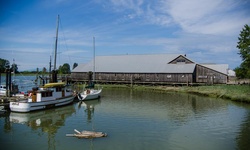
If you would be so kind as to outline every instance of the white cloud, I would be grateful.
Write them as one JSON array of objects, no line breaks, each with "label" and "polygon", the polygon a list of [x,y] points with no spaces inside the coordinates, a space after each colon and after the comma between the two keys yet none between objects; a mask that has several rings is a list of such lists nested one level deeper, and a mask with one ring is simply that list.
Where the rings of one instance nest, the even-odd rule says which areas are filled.
[{"label": "white cloud", "polygon": [[143,9],[141,9],[141,7],[144,2],[144,0],[110,0],[110,1],[114,6],[113,8],[117,11],[119,11],[129,9],[134,11],[137,15],[141,15],[143,13]]},{"label": "white cloud", "polygon": [[147,22],[151,23],[152,24],[167,26],[174,23],[173,22],[173,21],[172,17],[167,14],[162,14],[164,13],[159,12],[159,10],[155,8],[151,8],[153,7],[150,5],[148,5],[146,11],[145,16],[144,16]]},{"label": "white cloud", "polygon": [[[63,25],[68,22],[64,28],[59,28],[59,51],[61,59],[69,57],[75,62],[80,63],[87,60],[85,58],[92,58],[92,45],[93,47],[92,37],[96,36],[96,45],[97,53],[101,55],[123,54],[127,52],[142,53],[157,53],[161,52],[168,53],[184,53],[199,58],[194,60],[199,62],[207,57],[219,54],[223,56],[226,52],[228,56],[233,56],[237,55],[237,51],[236,46],[239,33],[243,26],[250,21],[249,9],[244,8],[244,2],[249,4],[249,2],[242,0],[163,0],[156,1],[144,0],[110,0],[108,1],[96,0],[84,3],[79,0],[73,2],[64,0],[58,0],[59,3],[46,1],[44,5],[38,5],[44,9],[38,12],[44,12],[43,15],[47,15],[47,10],[51,14],[57,14],[55,11],[65,10],[64,16],[66,20],[61,20]],[[46,26],[46,23],[42,22],[33,25],[27,24],[14,23],[0,27],[0,34],[5,36],[0,36],[0,55],[7,53],[6,49],[11,50],[17,53],[16,57],[22,58],[21,52],[25,55],[34,51],[40,55],[29,54],[30,57],[37,59],[32,61],[35,64],[46,63],[54,48],[55,32],[55,22],[53,17],[50,25]],[[228,58],[221,58],[217,57],[210,57],[211,59],[215,58],[227,62]],[[40,60],[36,63],[43,52],[47,55],[42,55],[46,60]],[[23,18],[18,21],[27,21],[27,18]],[[238,56],[233,62],[239,62]],[[47,4],[54,7],[44,7]],[[7,57],[12,58],[12,56]]]},{"label": "white cloud", "polygon": [[229,0],[168,0],[154,1],[132,0],[110,0],[112,7],[115,11],[119,12],[123,12],[125,15],[119,19],[118,23],[120,23],[131,20],[138,21],[139,19],[141,24],[151,24],[163,26],[167,27],[172,26],[179,26],[184,32],[191,33],[203,34],[222,35],[235,35],[243,26],[245,24],[249,22],[250,18],[246,9],[240,9],[245,6],[243,1]]},{"label": "white cloud", "polygon": [[237,1],[231,0],[187,0],[178,1],[174,0],[164,0],[166,1],[161,1],[162,5],[161,4],[161,9],[166,15],[170,15],[173,19],[177,25],[179,25],[185,32],[192,33],[209,34],[218,35],[216,34],[225,35],[232,35],[236,33],[246,22],[250,20],[250,17],[246,16],[244,10],[238,10],[239,4],[235,2]]}]

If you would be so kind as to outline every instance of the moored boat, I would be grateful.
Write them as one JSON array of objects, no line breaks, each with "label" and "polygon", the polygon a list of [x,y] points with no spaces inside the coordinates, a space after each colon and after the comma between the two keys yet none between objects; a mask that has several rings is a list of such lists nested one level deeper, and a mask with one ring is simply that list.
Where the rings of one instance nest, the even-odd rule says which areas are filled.
[{"label": "moored boat", "polygon": [[93,37],[93,50],[94,54],[93,59],[94,57],[93,66],[93,72],[90,71],[89,74],[89,81],[88,85],[84,91],[78,94],[78,98],[80,101],[89,100],[97,99],[99,98],[102,91],[102,87],[101,89],[94,89],[95,85],[94,81],[95,79],[95,37]]},{"label": "moored boat", "polygon": [[29,95],[28,99],[23,100],[16,102],[10,102],[9,107],[10,105],[10,110],[16,112],[28,112],[32,111],[45,109],[54,107],[66,105],[72,103],[74,98],[72,91],[67,89],[65,84],[64,82],[60,82],[58,83],[49,83],[40,88],[33,88],[31,93]]},{"label": "moored boat", "polygon": [[87,89],[85,90],[81,93],[78,94],[78,99],[81,101],[87,100],[98,99],[99,98],[102,91],[102,89],[97,89],[99,90],[93,89]]},{"label": "moored boat", "polygon": [[52,83],[48,83],[44,85],[39,88],[37,87],[32,89],[32,90],[29,94],[29,98],[24,100],[22,100],[15,102],[10,102],[9,107],[10,105],[10,110],[16,112],[28,112],[32,111],[45,109],[60,106],[66,105],[72,103],[74,98],[73,93],[71,90],[67,90],[66,88],[66,84],[63,82],[57,82],[56,60],[57,56],[57,50],[58,32],[59,20],[59,16],[58,14],[57,25],[56,34],[54,58],[54,69],[52,72]]},{"label": "moored boat", "polygon": [[0,95],[6,95],[6,85],[0,85]]}]

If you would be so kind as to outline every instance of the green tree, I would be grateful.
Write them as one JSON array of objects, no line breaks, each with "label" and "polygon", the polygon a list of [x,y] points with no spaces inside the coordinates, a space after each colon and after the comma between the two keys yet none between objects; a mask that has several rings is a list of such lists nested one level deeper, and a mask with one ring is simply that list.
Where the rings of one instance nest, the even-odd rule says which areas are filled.
[{"label": "green tree", "polygon": [[63,66],[59,66],[59,73],[62,74],[69,74],[70,72],[70,65],[68,63],[64,63],[66,64],[63,64]]},{"label": "green tree", "polygon": [[250,27],[246,24],[240,33],[240,38],[239,36],[238,41],[239,39],[237,47],[239,49],[239,53],[238,53],[242,59],[242,62],[240,66],[236,68],[235,67],[236,76],[239,78],[250,78]]},{"label": "green tree", "polygon": [[47,72],[47,69],[44,67],[43,66],[42,72],[45,73]]},{"label": "green tree", "polygon": [[18,69],[17,64],[12,64],[10,69],[12,69],[10,70],[16,73],[18,73]]},{"label": "green tree", "polygon": [[73,64],[73,69],[77,67],[79,65],[76,63]]},{"label": "green tree", "polygon": [[9,61],[4,59],[0,58],[0,73],[4,73],[6,68],[6,65],[9,64]]}]

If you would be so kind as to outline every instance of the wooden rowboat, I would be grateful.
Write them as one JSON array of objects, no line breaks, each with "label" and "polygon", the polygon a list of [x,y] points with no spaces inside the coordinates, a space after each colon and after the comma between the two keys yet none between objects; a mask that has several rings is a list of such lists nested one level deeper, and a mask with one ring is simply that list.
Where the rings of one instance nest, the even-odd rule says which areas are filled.
[{"label": "wooden rowboat", "polygon": [[106,133],[100,132],[89,131],[85,131],[79,132],[79,131],[75,129],[73,130],[77,133],[73,134],[66,134],[66,136],[74,137],[81,138],[94,138],[105,137],[108,135]]}]

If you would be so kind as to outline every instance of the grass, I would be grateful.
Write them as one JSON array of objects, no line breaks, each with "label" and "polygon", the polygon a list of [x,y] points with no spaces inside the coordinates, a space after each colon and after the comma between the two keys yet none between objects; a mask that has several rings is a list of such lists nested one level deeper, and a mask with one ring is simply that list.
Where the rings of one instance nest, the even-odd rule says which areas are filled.
[{"label": "grass", "polygon": [[209,86],[191,87],[184,87],[184,91],[185,91],[188,93],[195,93],[204,95],[212,97],[216,97],[233,100],[234,101],[246,102],[250,103],[250,86],[248,85],[212,85],[214,86]]},{"label": "grass", "polygon": [[[234,101],[250,103],[250,85],[221,85],[203,86],[189,87],[185,86],[181,87],[165,86],[140,86],[134,85],[133,88],[135,90],[150,90],[162,92],[179,92],[196,94],[201,95],[218,98],[228,99]],[[106,88],[132,88],[128,85],[100,85]]]}]

